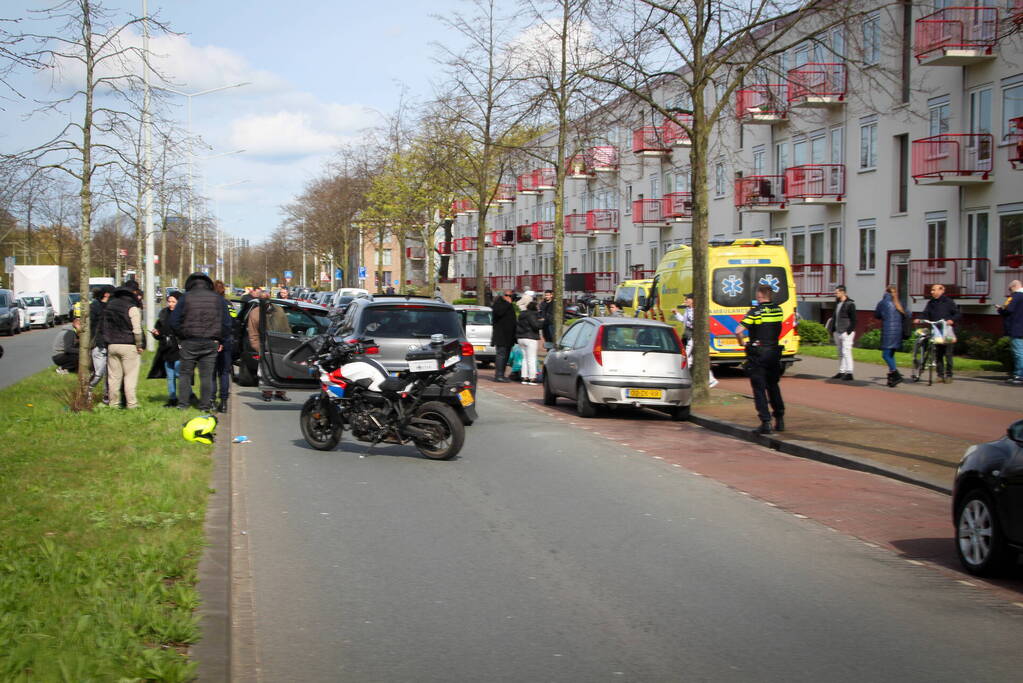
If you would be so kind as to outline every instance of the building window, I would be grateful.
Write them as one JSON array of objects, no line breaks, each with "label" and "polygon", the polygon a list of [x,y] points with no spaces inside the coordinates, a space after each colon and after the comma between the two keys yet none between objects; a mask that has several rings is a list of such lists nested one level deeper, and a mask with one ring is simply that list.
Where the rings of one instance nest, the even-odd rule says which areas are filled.
[{"label": "building window", "polygon": [[896,207],[896,213],[906,213],[908,210],[908,192],[910,168],[910,145],[907,133],[895,136],[897,157],[896,161],[898,165],[897,170]]},{"label": "building window", "polygon": [[632,186],[628,185],[626,188],[626,199],[624,209],[624,214],[627,215],[631,214],[632,202]]},{"label": "building window", "polygon": [[381,264],[387,266],[392,265],[392,249],[383,249],[381,255]]},{"label": "building window", "polygon": [[1004,88],[1002,92],[1002,142],[1009,142],[1012,130],[1009,121],[1014,118],[1023,116],[1023,83]]},{"label": "building window", "polygon": [[927,252],[928,258],[941,259],[946,258],[946,244],[947,222],[945,219],[927,221]]},{"label": "building window", "polygon": [[862,22],[863,58],[864,63],[870,65],[879,63],[880,58],[880,46],[881,42],[880,29],[880,18],[879,13],[874,12],[867,15]]},{"label": "building window", "polygon": [[872,170],[876,168],[877,160],[877,121],[872,121],[860,125],[860,162],[859,166],[861,170]]},{"label": "building window", "polygon": [[876,225],[873,221],[869,222],[861,221],[859,229],[859,259],[858,270],[862,272],[871,272],[875,270],[876,266]]},{"label": "building window", "polygon": [[948,95],[929,102],[929,135],[934,136],[941,135],[949,132],[950,107]]},{"label": "building window", "polygon": [[1014,214],[1004,214],[1000,216],[999,259],[999,266],[1008,266],[1008,257],[1023,254],[1023,212]]},{"label": "building window", "polygon": [[718,198],[724,197],[726,193],[726,185],[725,166],[723,162],[717,162],[715,165],[715,197]]},{"label": "building window", "polygon": [[752,156],[752,172],[754,176],[764,175],[765,159],[765,150],[762,145],[761,147],[754,148]]},{"label": "building window", "polygon": [[783,175],[789,166],[788,147],[788,142],[781,142],[775,145],[776,159],[776,175]]},{"label": "building window", "polygon": [[976,212],[967,215],[967,257],[972,258],[988,258],[988,225],[989,217],[987,212]]},{"label": "building window", "polygon": [[807,262],[806,257],[806,235],[802,233],[798,234],[793,233],[791,239],[791,244],[792,264],[803,264]]},{"label": "building window", "polygon": [[833,58],[837,61],[843,60],[845,56],[845,40],[844,27],[839,26],[832,28],[830,36],[831,40],[830,48]]},{"label": "building window", "polygon": [[839,264],[843,262],[842,259],[841,228],[840,224],[832,224],[828,226],[829,258],[829,263],[834,264]]}]

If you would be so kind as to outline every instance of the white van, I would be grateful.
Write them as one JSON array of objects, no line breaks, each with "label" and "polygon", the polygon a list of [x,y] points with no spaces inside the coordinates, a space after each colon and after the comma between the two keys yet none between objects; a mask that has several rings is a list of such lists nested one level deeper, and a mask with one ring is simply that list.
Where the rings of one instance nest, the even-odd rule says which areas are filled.
[{"label": "white van", "polygon": [[48,294],[44,292],[19,292],[16,296],[25,303],[28,314],[30,326],[47,327],[54,327],[55,321],[56,313]]}]

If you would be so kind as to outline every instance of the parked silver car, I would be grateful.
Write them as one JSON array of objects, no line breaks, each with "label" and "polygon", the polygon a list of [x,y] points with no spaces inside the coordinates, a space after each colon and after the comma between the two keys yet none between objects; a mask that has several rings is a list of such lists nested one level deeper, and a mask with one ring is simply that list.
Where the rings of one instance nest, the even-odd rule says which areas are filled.
[{"label": "parked silver car", "polygon": [[486,367],[495,361],[496,353],[495,348],[492,344],[492,309],[486,306],[472,305],[454,305],[461,318],[467,340],[473,345],[475,356],[481,367]]},{"label": "parked silver car", "polygon": [[658,321],[617,317],[590,317],[581,319],[566,330],[553,350],[548,353],[544,366],[543,383],[545,405],[554,405],[558,397],[575,399],[579,416],[594,417],[599,406],[620,405],[653,407],[668,411],[674,419],[683,420],[689,417],[691,394],[691,378],[682,344],[671,326]]}]

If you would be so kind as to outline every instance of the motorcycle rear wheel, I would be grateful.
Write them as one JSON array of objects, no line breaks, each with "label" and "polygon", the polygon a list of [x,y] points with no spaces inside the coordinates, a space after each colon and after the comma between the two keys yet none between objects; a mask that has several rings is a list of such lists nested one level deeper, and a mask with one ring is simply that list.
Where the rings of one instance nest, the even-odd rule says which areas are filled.
[{"label": "motorcycle rear wheel", "polygon": [[338,444],[341,438],[341,430],[340,425],[334,425],[328,413],[320,408],[319,401],[314,398],[306,402],[302,409],[300,417],[300,425],[303,436],[309,445],[316,450],[327,451],[333,450]]},{"label": "motorcycle rear wheel", "polygon": [[429,441],[418,439],[413,439],[414,444],[421,454],[430,459],[445,460],[452,458],[460,451],[464,442],[465,428],[458,416],[450,406],[438,401],[431,401],[424,404],[417,409],[415,416],[415,426],[421,429],[433,431],[436,437]]}]

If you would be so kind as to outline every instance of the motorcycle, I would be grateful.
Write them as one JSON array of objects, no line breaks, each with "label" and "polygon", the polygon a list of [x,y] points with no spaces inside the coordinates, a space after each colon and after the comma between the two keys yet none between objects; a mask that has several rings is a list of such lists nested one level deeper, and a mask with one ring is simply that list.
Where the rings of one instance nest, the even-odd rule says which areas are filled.
[{"label": "motorcycle", "polygon": [[[445,340],[442,335],[434,335],[429,343],[406,353],[409,369],[395,376],[390,376],[383,365],[371,357],[380,351],[373,340],[344,340],[334,337],[323,337],[307,362],[311,373],[319,373],[321,389],[304,403],[300,417],[301,430],[306,441],[315,449],[327,451],[336,448],[346,427],[357,440],[370,443],[412,444],[429,459],[446,460],[458,454],[464,442],[464,426],[455,411],[444,402],[423,399],[424,390],[432,385],[444,386],[447,377],[453,373],[461,355],[461,343],[457,340]],[[290,353],[298,352],[301,346]]]}]

